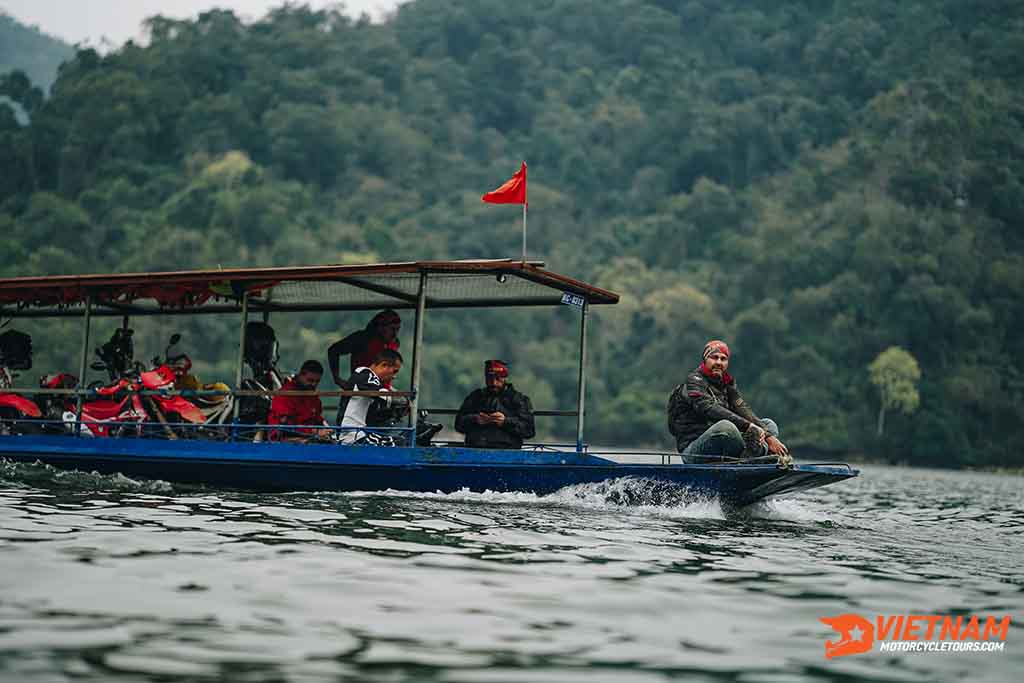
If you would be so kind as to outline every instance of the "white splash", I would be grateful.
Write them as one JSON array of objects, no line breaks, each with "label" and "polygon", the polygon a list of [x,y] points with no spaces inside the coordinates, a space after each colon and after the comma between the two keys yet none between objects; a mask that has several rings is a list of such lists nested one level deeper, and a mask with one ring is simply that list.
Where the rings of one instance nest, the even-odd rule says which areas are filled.
[{"label": "white splash", "polygon": [[572,485],[546,495],[523,492],[497,492],[493,491],[475,492],[465,488],[451,493],[436,492],[428,493],[392,490],[355,492],[336,494],[356,498],[384,497],[509,505],[554,505],[592,509],[616,510],[668,518],[701,518],[724,519],[726,515],[719,501],[716,497],[675,485],[647,479],[621,478],[602,482]]},{"label": "white splash", "polygon": [[791,522],[837,524],[838,520],[834,518],[834,510],[810,500],[789,498],[779,498],[759,501],[743,509],[742,513],[749,518]]}]

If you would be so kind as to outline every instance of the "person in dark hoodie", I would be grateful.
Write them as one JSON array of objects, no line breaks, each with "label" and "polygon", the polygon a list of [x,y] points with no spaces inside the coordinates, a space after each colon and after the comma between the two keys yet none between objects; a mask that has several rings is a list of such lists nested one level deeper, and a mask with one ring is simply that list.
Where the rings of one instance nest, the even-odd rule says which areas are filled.
[{"label": "person in dark hoodie", "polygon": [[398,351],[400,346],[398,336],[401,326],[401,319],[395,310],[387,309],[376,314],[363,330],[359,330],[332,344],[328,350],[328,364],[335,384],[344,389],[349,389],[348,385],[340,374],[340,355],[350,355],[350,374],[355,372],[359,367],[369,367],[376,359],[380,352],[386,349]]},{"label": "person in dark hoodie", "polygon": [[732,376],[727,372],[730,358],[729,347],[721,340],[711,340],[704,346],[701,363],[672,393],[667,406],[669,431],[676,438],[677,449],[688,463],[713,462],[733,458],[775,455],[781,462],[789,459],[788,449],[779,439],[779,431],[775,422],[766,418],[759,418],[744,400]]},{"label": "person in dark hoodie", "polygon": [[465,446],[478,448],[517,449],[522,447],[523,441],[535,435],[533,408],[529,398],[516,390],[508,380],[508,367],[504,362],[497,360],[487,360],[484,364],[486,386],[470,393],[462,403],[455,420],[455,429],[466,435]]}]

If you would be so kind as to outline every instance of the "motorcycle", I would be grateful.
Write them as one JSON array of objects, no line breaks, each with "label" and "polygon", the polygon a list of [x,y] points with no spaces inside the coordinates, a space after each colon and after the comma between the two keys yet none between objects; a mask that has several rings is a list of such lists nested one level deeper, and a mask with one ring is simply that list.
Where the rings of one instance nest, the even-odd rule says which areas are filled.
[{"label": "motorcycle", "polygon": [[39,380],[39,388],[53,390],[60,393],[49,394],[45,393],[37,394],[36,399],[45,421],[43,432],[61,434],[74,429],[73,425],[67,424],[75,421],[76,398],[63,390],[72,390],[78,387],[78,377],[69,373],[57,373],[42,376]]},{"label": "motorcycle", "polygon": [[[274,329],[267,323],[253,321],[247,323],[246,327],[243,359],[252,372],[253,377],[242,380],[241,389],[249,391],[276,391],[282,388],[284,380],[276,367],[279,357],[279,347]],[[272,399],[268,394],[260,396],[245,396],[239,398],[239,423],[245,425],[266,425],[268,420]],[[266,437],[263,429],[257,429],[252,434],[253,441],[261,441]]]},{"label": "motorcycle", "polygon": [[[158,368],[153,372],[160,372],[165,380],[166,373],[162,368],[169,368],[173,374],[174,389],[201,392],[223,392],[187,396],[187,402],[199,410],[202,416],[202,422],[207,425],[223,425],[232,422],[234,407],[234,396],[230,393],[230,387],[222,382],[202,384],[195,375],[191,374],[192,362],[189,356],[176,347],[182,339],[180,334],[174,333],[170,338],[162,359],[158,357],[153,357],[153,364]],[[203,436],[224,436],[223,430],[212,430],[202,429]],[[179,403],[177,412],[182,415],[181,410],[184,406]]]},{"label": "motorcycle", "polygon": [[[429,414],[427,410],[419,410],[417,416],[415,438],[416,446],[426,447],[430,446],[433,437],[442,430],[443,425],[439,423],[432,423],[427,421]],[[384,414],[386,427],[400,427],[409,413],[409,404],[405,401],[397,401],[393,400],[396,406]],[[394,445],[408,445],[408,437],[404,436],[392,437]]]},{"label": "motorcycle", "polygon": [[[90,385],[91,395],[83,402],[81,417],[81,433],[93,436],[143,436],[164,434],[167,438],[177,439],[181,434],[168,423],[188,421],[197,425],[205,421],[198,408],[180,396],[156,393],[143,395],[142,391],[157,392],[174,390],[175,372],[164,363],[150,371],[144,371],[141,364],[134,361],[133,331],[125,326],[116,330],[110,339],[94,352],[99,359],[90,365],[93,370],[107,372],[111,383],[96,382]],[[78,420],[75,413],[77,406],[75,400],[64,401],[63,419],[70,431]],[[77,378],[68,375],[42,378],[55,386],[63,383],[78,382]],[[155,429],[147,423],[159,424]]]},{"label": "motorcycle", "polygon": [[140,388],[137,382],[123,377],[113,384],[91,388],[91,394],[83,400],[80,418],[77,413],[77,400],[71,398],[65,402],[65,410],[62,415],[64,423],[68,431],[74,432],[76,423],[80,434],[87,436],[107,437],[132,436],[142,437],[146,434],[145,423],[149,421],[149,416],[142,398],[138,392]]},{"label": "motorcycle", "polygon": [[32,400],[6,390],[13,388],[17,376],[16,370],[30,370],[32,365],[32,344],[30,335],[14,330],[10,330],[0,335],[0,435],[37,433],[40,429],[40,424],[33,421],[42,418],[42,413],[38,405]]}]

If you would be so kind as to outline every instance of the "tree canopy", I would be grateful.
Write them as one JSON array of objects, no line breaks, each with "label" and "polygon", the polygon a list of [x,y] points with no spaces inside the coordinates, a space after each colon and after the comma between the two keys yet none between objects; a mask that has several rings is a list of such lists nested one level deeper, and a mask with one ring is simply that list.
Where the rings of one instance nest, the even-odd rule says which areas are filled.
[{"label": "tree canopy", "polygon": [[[517,256],[519,208],[482,205],[479,196],[530,163],[530,254],[558,270],[624,293],[622,305],[594,312],[587,437],[596,442],[671,447],[664,416],[666,396],[695,364],[708,337],[730,340],[733,367],[754,410],[777,419],[794,452],[857,452],[919,464],[1021,466],[1024,423],[1024,232],[1024,5],[1015,2],[736,0],[477,1],[413,0],[380,24],[289,3],[250,24],[221,9],[191,21],[152,18],[149,45],[127,44],[105,55],[84,48],[63,64],[48,96],[20,72],[2,76],[0,92],[21,104],[31,117],[25,125],[0,103],[0,223],[6,236],[0,274],[12,275],[356,261]],[[482,311],[429,317],[424,372],[428,404],[449,408],[481,381],[480,361],[491,356],[509,359],[515,384],[540,408],[568,408],[575,398],[575,314],[568,309],[554,313]],[[877,392],[865,367],[893,345],[905,350],[920,364],[919,409],[892,415],[881,438],[876,436]],[[338,335],[362,327],[366,317],[320,315],[276,321],[289,364],[319,356]],[[233,321],[181,321],[204,357],[198,368],[230,378]],[[538,426],[547,435],[571,436],[572,425],[548,421]],[[71,350],[51,360],[73,366]]]}]

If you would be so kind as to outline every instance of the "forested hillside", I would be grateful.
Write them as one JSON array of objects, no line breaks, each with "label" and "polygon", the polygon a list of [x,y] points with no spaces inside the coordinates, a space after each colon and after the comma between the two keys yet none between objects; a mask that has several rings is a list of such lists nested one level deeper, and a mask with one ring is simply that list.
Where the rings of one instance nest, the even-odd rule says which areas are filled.
[{"label": "forested hillside", "polygon": [[[706,338],[727,338],[733,347],[732,369],[756,411],[776,418],[795,453],[855,452],[918,464],[1024,466],[1024,248],[1024,4],[1005,0],[850,0],[843,2],[740,0],[473,0],[414,0],[381,25],[299,7],[285,7],[250,25],[220,10],[191,22],[154,18],[148,47],[129,44],[105,56],[87,49],[63,67],[48,99],[39,98],[21,75],[7,76],[0,90],[27,108],[32,122],[23,127],[0,105],[0,229],[5,236],[0,275],[305,263],[518,256],[518,207],[482,205],[479,195],[505,180],[524,158],[530,165],[530,254],[557,270],[623,293],[622,305],[594,311],[587,436],[598,443],[671,445],[663,413],[668,393],[697,362]],[[427,319],[427,403],[449,408],[481,380],[480,361],[491,356],[511,361],[514,381],[541,408],[570,408],[575,397],[575,312],[442,313]],[[366,316],[324,316],[275,321],[292,365],[365,323]],[[236,321],[180,321],[209,374],[230,377]],[[77,327],[36,324],[33,329],[77,340]],[[570,434],[573,425],[548,422],[547,433]],[[51,361],[72,364],[73,344]],[[149,330],[152,347],[172,322]]]},{"label": "forested hillside", "polygon": [[33,82],[45,91],[57,76],[57,71],[60,63],[74,56],[74,48],[58,39],[42,33],[37,29],[24,26],[8,15],[0,8],[0,75],[15,69],[23,70]]}]

